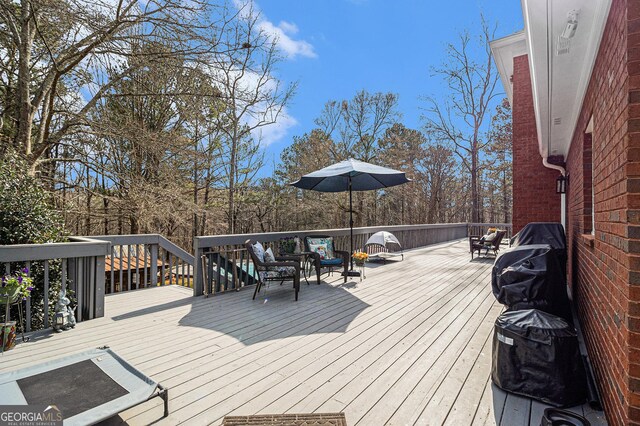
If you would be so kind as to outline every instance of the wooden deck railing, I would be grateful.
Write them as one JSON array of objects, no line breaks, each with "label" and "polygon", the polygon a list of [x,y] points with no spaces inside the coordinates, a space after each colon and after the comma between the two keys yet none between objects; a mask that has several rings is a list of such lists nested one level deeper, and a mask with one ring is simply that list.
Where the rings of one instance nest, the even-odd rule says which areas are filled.
[{"label": "wooden deck railing", "polygon": [[[4,273],[11,274],[19,267],[29,266],[34,262],[41,262],[43,267],[44,327],[49,327],[49,288],[51,283],[49,269],[52,260],[61,263],[61,276],[54,278],[60,282],[65,282],[75,293],[77,300],[76,314],[78,321],[104,316],[104,300],[105,294],[168,284],[179,284],[193,288],[194,296],[239,289],[256,281],[243,243],[248,239],[257,240],[276,249],[280,239],[297,236],[301,238],[308,235],[329,235],[334,237],[336,248],[350,250],[349,228],[333,229],[266,233],[201,236],[194,239],[194,256],[157,234],[107,236],[73,237],[66,243],[16,245],[0,246],[0,265],[4,265]],[[391,232],[400,240],[404,249],[412,249],[436,243],[464,238],[468,235],[483,234],[490,225],[507,230],[507,237],[511,237],[511,224],[456,223],[368,227],[354,228],[354,249],[362,249],[366,241],[373,233],[384,230]],[[26,330],[31,330],[31,300],[26,301]]]},{"label": "wooden deck railing", "polygon": [[[41,282],[43,297],[43,328],[49,328],[49,289],[52,282],[50,266],[60,262],[61,272],[55,278],[57,283],[65,283],[74,293],[77,300],[76,319],[80,321],[104,316],[104,298],[105,294],[155,286],[159,284],[177,284],[192,287],[194,257],[159,234],[155,234],[138,235],[71,237],[69,242],[44,244],[6,245],[0,247],[0,264],[4,265],[4,273],[8,275],[25,266],[31,271],[33,262],[42,262],[43,278]],[[26,331],[32,331],[31,302],[30,298],[26,300],[25,327]]]},{"label": "wooden deck railing", "polygon": [[[252,283],[254,279],[250,266],[250,262],[243,249],[244,242],[249,239],[258,241],[272,247],[277,254],[275,245],[280,239],[297,236],[301,238],[308,235],[327,235],[335,237],[335,246],[340,249],[349,250],[350,246],[349,238],[350,232],[349,228],[336,229],[311,230],[284,232],[222,235],[218,236],[204,236],[196,237],[194,241],[195,264],[194,271],[194,295],[211,294],[222,291],[235,290]],[[466,237],[468,232],[468,223],[455,223],[453,224],[436,224],[385,226],[354,228],[354,249],[362,248],[367,240],[373,233],[384,230],[391,232],[399,239],[405,249],[421,247],[440,242],[453,240]]]},{"label": "wooden deck railing", "polygon": [[[65,284],[74,291],[77,300],[76,319],[80,321],[104,316],[105,274],[105,257],[109,252],[110,243],[83,237],[72,237],[69,242],[44,244],[6,245],[0,247],[0,263],[4,265],[4,273],[8,275],[13,273],[19,268],[26,266],[30,271],[33,262],[42,262],[43,274],[42,290],[44,301],[44,308],[43,320],[45,329],[49,327],[49,288],[52,283],[50,279],[50,266],[52,262],[61,262],[60,282]],[[31,301],[28,297],[26,305],[25,330],[30,331],[32,327],[31,308]]]},{"label": "wooden deck railing", "polygon": [[159,234],[139,234],[137,235],[102,236],[91,236],[92,239],[104,241],[111,243],[110,251],[106,258],[106,293],[112,293],[157,286],[159,284],[176,284],[191,287],[193,280],[193,273],[194,257],[190,254]]}]

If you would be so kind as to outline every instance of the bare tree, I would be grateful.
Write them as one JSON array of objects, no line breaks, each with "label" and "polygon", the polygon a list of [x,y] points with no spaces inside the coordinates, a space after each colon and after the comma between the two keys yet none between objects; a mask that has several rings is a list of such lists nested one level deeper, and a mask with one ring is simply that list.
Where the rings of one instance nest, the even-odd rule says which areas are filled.
[{"label": "bare tree", "polygon": [[[241,184],[246,186],[250,181],[251,174],[247,171],[260,169],[262,158],[258,154],[253,138],[258,137],[262,128],[274,124],[283,113],[297,87],[296,82],[285,86],[275,75],[276,67],[282,59],[277,46],[278,39],[260,28],[260,14],[254,8],[252,3],[246,3],[240,10],[238,17],[222,33],[219,42],[221,52],[213,56],[210,66],[210,71],[226,104],[220,115],[219,128],[221,132],[224,152],[226,181],[228,194],[227,219],[227,231],[231,233],[235,232],[238,210],[236,204],[238,180],[239,174],[243,174],[246,178]],[[244,149],[244,159],[239,155]],[[244,164],[244,171],[238,167]]]},{"label": "bare tree", "polygon": [[398,96],[392,93],[384,93],[380,92],[372,94],[365,90],[360,90],[351,100],[331,101],[326,103],[320,117],[315,121],[318,127],[335,141],[335,145],[331,152],[336,160],[345,159],[350,156],[369,162],[375,159],[377,151],[377,143],[384,131],[400,119],[400,114],[397,110],[398,102]]},{"label": "bare tree", "polygon": [[147,45],[146,40],[158,38],[171,42],[172,50],[154,52],[147,49],[145,54],[160,57],[168,55],[193,58],[211,53],[215,46],[209,41],[216,38],[213,33],[218,26],[223,27],[225,22],[219,22],[217,26],[208,21],[212,6],[206,1],[152,0],[143,3],[133,0],[21,0],[17,2],[0,0],[0,27],[3,32],[1,79],[6,85],[4,103],[0,109],[5,134],[13,146],[28,160],[32,174],[40,164],[49,160],[49,150],[77,128],[84,125],[86,117],[103,97],[120,81],[132,75],[142,62],[130,61],[125,65],[126,59],[139,54],[135,46]]},{"label": "bare tree", "polygon": [[489,43],[493,38],[495,32],[482,17],[481,22],[481,34],[475,39],[466,31],[462,32],[456,44],[451,43],[447,45],[447,61],[439,68],[434,69],[435,73],[443,78],[449,90],[449,97],[443,101],[430,97],[426,98],[428,105],[424,116],[426,133],[433,139],[451,144],[470,177],[472,210],[471,221],[480,222],[480,187],[479,183],[480,163],[480,155],[490,141],[484,137],[485,121],[491,116],[489,111],[494,102],[495,97],[499,95],[496,90],[499,76],[492,62]]},{"label": "bare tree", "polygon": [[428,223],[446,222],[447,218],[444,212],[444,207],[448,200],[453,200],[456,193],[452,186],[455,179],[455,164],[453,151],[437,142],[428,146],[425,150],[425,154],[422,160],[422,166],[424,169],[424,179],[428,202],[426,221]]},{"label": "bare tree", "polygon": [[497,193],[494,198],[494,210],[500,213],[499,220],[509,224],[511,220],[512,178],[512,122],[511,109],[508,101],[505,97],[501,103],[496,106],[496,112],[491,121],[491,128],[489,134],[489,140],[487,164],[487,176],[495,187]]}]

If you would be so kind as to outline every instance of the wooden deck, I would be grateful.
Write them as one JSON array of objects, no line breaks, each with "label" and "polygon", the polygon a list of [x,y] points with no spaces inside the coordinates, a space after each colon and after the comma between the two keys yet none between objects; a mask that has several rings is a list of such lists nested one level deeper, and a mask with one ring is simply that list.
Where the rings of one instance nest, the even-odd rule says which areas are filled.
[{"label": "wooden deck", "polygon": [[[467,242],[457,241],[408,252],[403,262],[391,262],[366,269],[366,280],[343,284],[336,274],[321,285],[303,283],[297,304],[289,284],[273,284],[255,301],[251,301],[252,289],[208,298],[194,298],[188,289],[172,286],[107,296],[106,317],[79,324],[75,330],[35,338],[0,357],[0,372],[106,344],[146,374],[170,388],[170,417],[163,420],[160,400],[148,402],[108,421],[113,424],[124,421],[130,424],[219,424],[226,414],[345,412],[349,425],[494,425],[539,425],[544,406],[527,399],[509,395],[493,387],[489,379],[493,322],[502,309],[490,292],[490,260],[469,260]],[[577,407],[578,412],[586,414],[593,424],[603,424],[602,414]]]}]

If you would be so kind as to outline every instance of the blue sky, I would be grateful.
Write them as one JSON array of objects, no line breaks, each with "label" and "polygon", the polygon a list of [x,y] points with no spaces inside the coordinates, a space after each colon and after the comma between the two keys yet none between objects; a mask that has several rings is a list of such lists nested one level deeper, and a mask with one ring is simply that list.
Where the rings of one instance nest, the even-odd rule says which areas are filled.
[{"label": "blue sky", "polygon": [[498,22],[496,37],[502,37],[523,28],[520,0],[450,0],[446,1],[416,0],[256,0],[257,5],[262,11],[265,28],[279,34],[283,51],[288,58],[279,65],[279,77],[285,81],[299,81],[298,91],[281,122],[264,134],[267,163],[278,162],[280,152],[291,143],[294,136],[310,131],[325,102],[350,98],[359,90],[393,92],[399,94],[399,108],[407,127],[420,128],[420,108],[425,103],[418,98],[425,95],[445,96],[440,78],[431,76],[430,68],[446,61],[445,44],[454,40],[459,32],[466,28],[472,32],[478,27],[481,10],[491,22]]}]

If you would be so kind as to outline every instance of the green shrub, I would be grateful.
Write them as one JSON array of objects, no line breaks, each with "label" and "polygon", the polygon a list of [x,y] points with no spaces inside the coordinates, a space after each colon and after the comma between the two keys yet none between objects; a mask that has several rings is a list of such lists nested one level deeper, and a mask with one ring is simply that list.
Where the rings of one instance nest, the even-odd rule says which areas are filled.
[{"label": "green shrub", "polygon": [[[33,244],[64,241],[64,224],[62,218],[52,205],[50,195],[42,186],[37,178],[28,174],[28,166],[17,154],[9,153],[0,159],[0,244]],[[32,324],[34,329],[42,328],[44,324],[44,262],[34,261],[30,266],[34,289],[31,293],[31,308]],[[61,260],[50,260],[49,265],[49,278],[50,282],[49,297],[49,313],[51,318],[54,312],[55,304],[61,284]],[[18,262],[10,265],[11,273],[27,265],[24,263]],[[17,320],[17,308],[14,306],[11,312],[11,317]],[[3,264],[1,272],[5,272]]]},{"label": "green shrub", "polygon": [[0,244],[21,244],[55,242],[63,240],[64,225],[61,217],[50,204],[50,196],[40,183],[37,178],[29,175],[27,164],[15,154],[9,152],[0,162]]}]

